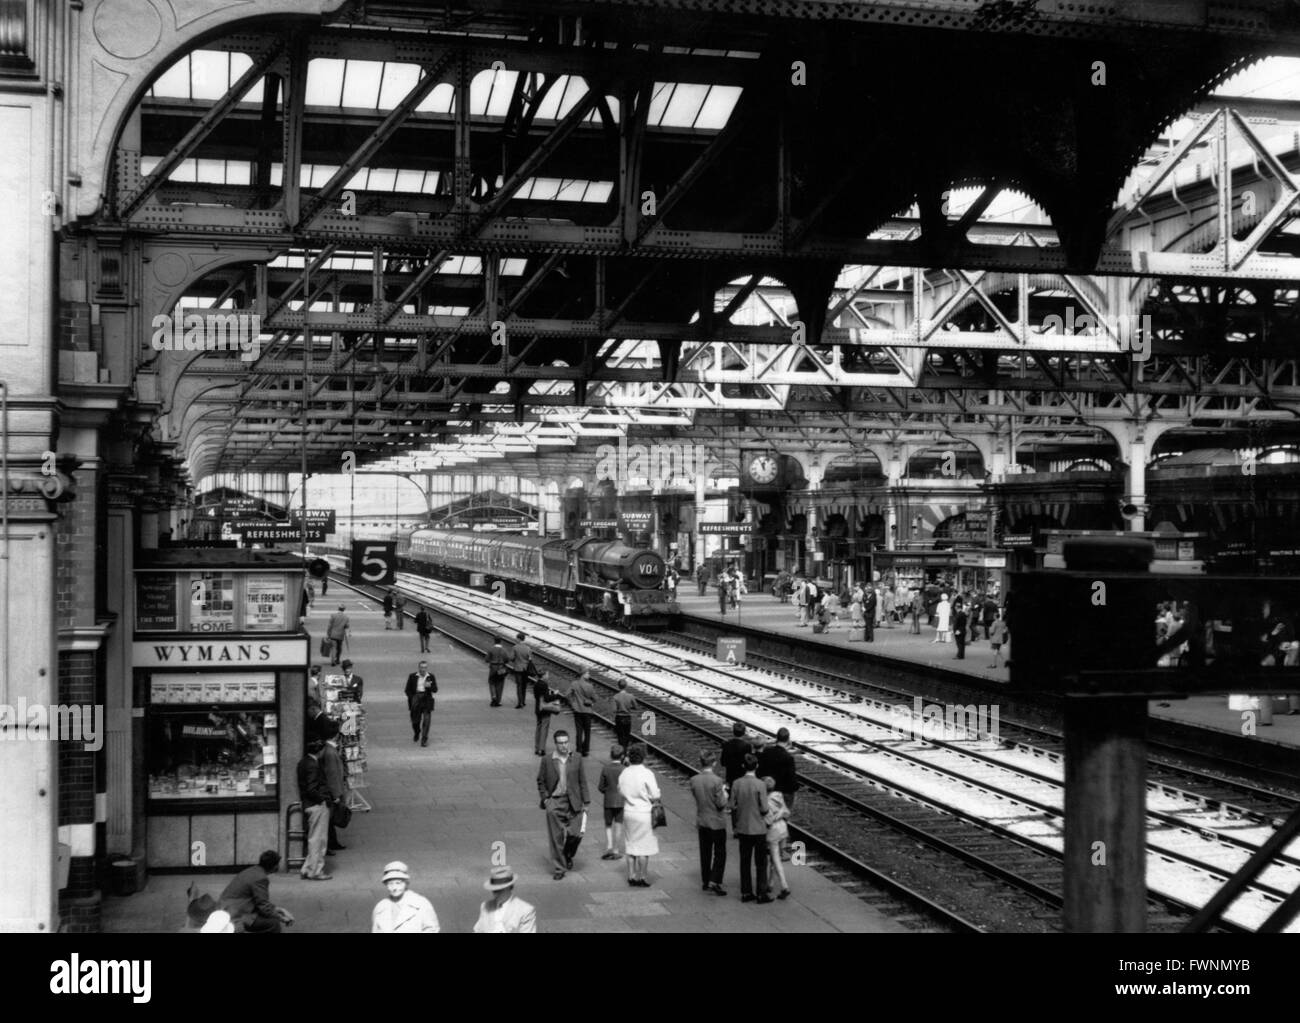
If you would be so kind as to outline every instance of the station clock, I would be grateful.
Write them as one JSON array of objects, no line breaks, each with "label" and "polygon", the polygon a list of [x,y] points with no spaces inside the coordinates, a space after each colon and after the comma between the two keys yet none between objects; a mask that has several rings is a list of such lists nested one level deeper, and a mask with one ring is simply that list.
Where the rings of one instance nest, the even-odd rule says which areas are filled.
[{"label": "station clock", "polygon": [[772,483],[778,478],[780,466],[777,460],[772,454],[760,453],[751,457],[747,464],[746,469],[748,475],[756,485],[767,485]]}]

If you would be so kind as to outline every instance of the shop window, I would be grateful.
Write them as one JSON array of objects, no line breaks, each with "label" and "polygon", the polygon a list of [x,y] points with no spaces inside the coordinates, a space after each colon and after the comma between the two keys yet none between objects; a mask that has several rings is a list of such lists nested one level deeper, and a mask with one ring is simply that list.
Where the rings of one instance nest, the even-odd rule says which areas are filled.
[{"label": "shop window", "polygon": [[253,800],[276,797],[278,782],[278,714],[271,710],[249,710],[154,707],[149,713],[147,752],[148,791],[150,800],[219,799]]}]

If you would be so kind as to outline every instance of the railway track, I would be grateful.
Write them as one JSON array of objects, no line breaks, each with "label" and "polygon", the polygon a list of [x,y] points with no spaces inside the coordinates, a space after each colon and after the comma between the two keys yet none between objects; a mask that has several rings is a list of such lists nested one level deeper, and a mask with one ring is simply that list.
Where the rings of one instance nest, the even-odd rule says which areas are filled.
[{"label": "railway track", "polygon": [[[972,933],[984,929],[958,912],[859,857],[868,834],[856,835],[857,841],[838,842],[807,821],[803,826],[790,825],[791,837],[804,843],[807,867],[819,872],[860,900],[914,932]],[[657,708],[658,734],[643,739],[652,751],[652,756],[671,768],[665,775],[684,788],[697,769],[693,760],[704,736],[715,739],[714,733],[665,708]],[[489,645],[483,640],[494,632],[473,624],[458,616],[445,614],[435,609],[435,629],[454,642],[485,656]],[[554,679],[570,680],[579,673],[539,652],[534,657],[547,663]],[[603,700],[594,716],[612,732],[613,723],[607,700]],[[337,583],[378,601],[381,597],[376,590],[335,579]],[[597,676],[594,682],[609,695],[615,690]],[[810,817],[800,802],[800,817]]]},{"label": "railway track", "polygon": [[[966,880],[964,890],[979,890],[987,907],[989,882],[1000,886],[1004,902],[1009,892],[1036,901],[981,927],[1003,929],[1013,919],[1051,930],[1061,898],[1060,757],[962,734],[945,741],[898,742],[894,705],[792,677],[760,679],[701,664],[655,640],[622,635],[612,651],[606,631],[539,609],[518,606],[412,575],[399,579],[415,596],[479,632],[524,629],[548,647],[550,661],[574,672],[586,667],[609,679],[622,672],[634,682],[639,698],[651,699],[657,714],[715,740],[737,718],[768,734],[789,723],[806,753],[800,759],[800,775],[809,793],[800,800],[800,819],[810,821],[823,809],[808,802],[826,800],[824,821],[845,831],[844,810],[906,839],[914,862],[917,843],[946,860],[945,875],[960,864],[985,876]],[[1150,811],[1152,851],[1147,870],[1153,894],[1152,929],[1174,929],[1221,885],[1223,879],[1266,837],[1270,826],[1188,801],[1183,791],[1161,791]],[[1229,928],[1250,930],[1300,879],[1300,861],[1283,856],[1233,910]],[[878,851],[893,844],[875,832],[864,842]],[[850,831],[870,830],[856,822]],[[477,621],[464,621],[468,610]]]},{"label": "railway track", "polygon": [[[1186,794],[1206,808],[1228,816],[1274,822],[1286,818],[1300,803],[1300,795],[1279,787],[1273,789],[1234,775],[1249,767],[1235,762],[1221,764],[1218,769],[1203,764],[1211,759],[1195,751],[1165,746],[1166,753],[1148,756],[1148,787]],[[749,651],[746,660],[775,673],[819,681],[864,698],[897,703],[924,698],[919,682],[917,688],[905,688],[870,681]],[[1000,739],[1004,744],[1028,748],[1058,760],[1063,760],[1065,743],[1061,732],[1000,717]],[[672,642],[703,655],[713,650],[707,640],[677,631],[658,634]],[[1202,765],[1189,764],[1178,758],[1193,755],[1202,761]]]}]

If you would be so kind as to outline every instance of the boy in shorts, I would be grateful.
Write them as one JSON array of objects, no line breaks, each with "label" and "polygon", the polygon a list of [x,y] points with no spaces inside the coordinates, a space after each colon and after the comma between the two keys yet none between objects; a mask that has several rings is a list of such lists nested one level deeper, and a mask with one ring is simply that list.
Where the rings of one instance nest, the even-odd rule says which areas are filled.
[{"label": "boy in shorts", "polygon": [[619,789],[619,777],[625,765],[623,746],[616,744],[610,749],[610,761],[603,767],[598,785],[598,791],[604,794],[604,818],[607,849],[602,855],[602,860],[618,860],[623,854],[616,851],[623,843],[623,827],[624,799]]}]

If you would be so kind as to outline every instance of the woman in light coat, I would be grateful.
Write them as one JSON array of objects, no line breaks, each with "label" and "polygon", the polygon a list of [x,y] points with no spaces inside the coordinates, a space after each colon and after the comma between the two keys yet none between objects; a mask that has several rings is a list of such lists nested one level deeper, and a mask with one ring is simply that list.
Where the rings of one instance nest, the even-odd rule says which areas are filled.
[{"label": "woman in light coat", "polygon": [[618,788],[624,799],[624,818],[625,848],[628,864],[628,882],[630,887],[650,887],[646,875],[649,857],[658,853],[660,847],[652,826],[651,814],[653,804],[662,798],[654,773],[644,765],[646,746],[634,742],[627,752],[628,764],[619,775]]},{"label": "woman in light coat", "polygon": [[945,643],[949,642],[951,607],[946,593],[941,593],[939,602],[935,608],[936,622],[936,632],[935,639],[931,642],[940,643]]}]

